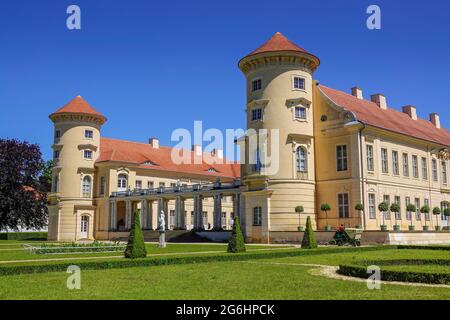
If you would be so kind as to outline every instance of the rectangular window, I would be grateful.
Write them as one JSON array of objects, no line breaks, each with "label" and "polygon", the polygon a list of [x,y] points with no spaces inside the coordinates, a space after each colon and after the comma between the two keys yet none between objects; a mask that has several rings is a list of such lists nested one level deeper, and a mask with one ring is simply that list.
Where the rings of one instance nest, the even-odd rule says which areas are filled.
[{"label": "rectangular window", "polygon": [[226,212],[222,212],[221,217],[221,224],[223,229],[226,229],[227,225],[227,217]]},{"label": "rectangular window", "polygon": [[373,146],[371,145],[367,145],[367,152],[366,150],[367,156],[367,165],[368,171],[374,171],[374,167]]},{"label": "rectangular window", "polygon": [[170,210],[169,221],[169,229],[174,229],[175,225],[175,210]]},{"label": "rectangular window", "polygon": [[441,165],[442,169],[442,181],[445,186],[447,183],[447,166],[445,161],[442,161]]},{"label": "rectangular window", "polygon": [[85,138],[90,139],[94,138],[93,137],[93,131],[91,130],[85,130]]},{"label": "rectangular window", "polygon": [[427,159],[424,157],[422,157],[422,179],[427,180],[428,178],[428,170]]},{"label": "rectangular window", "polygon": [[382,169],[382,173],[388,173],[389,168],[388,163],[388,153],[387,149],[383,148],[381,150],[381,157]]},{"label": "rectangular window", "polygon": [[346,171],[347,169],[347,146],[345,145],[341,145],[336,147],[337,163],[337,171]]},{"label": "rectangular window", "polygon": [[262,109],[260,108],[256,108],[258,109],[252,109],[251,112],[251,121],[255,121],[262,120]]},{"label": "rectangular window", "polygon": [[152,181],[148,181],[147,184],[147,188],[149,189],[153,189],[154,187],[154,183]]},{"label": "rectangular window", "polygon": [[204,211],[202,213],[203,220],[203,224],[205,229],[208,229],[208,212]]},{"label": "rectangular window", "polygon": [[448,202],[444,201],[442,202],[441,203],[441,221],[445,221],[449,219],[448,218],[444,213],[445,209],[449,208],[448,207]]},{"label": "rectangular window", "polygon": [[295,118],[297,119],[301,119],[305,120],[307,118],[306,113],[306,108],[304,107],[295,107]]},{"label": "rectangular window", "polygon": [[252,92],[257,91],[262,89],[262,79],[256,79],[252,80]]},{"label": "rectangular window", "polygon": [[[407,206],[411,203],[410,201],[410,197],[406,197],[405,200],[405,208],[407,208]],[[412,216],[410,211],[409,213],[407,210],[406,215],[406,219],[408,220],[412,220]]]},{"label": "rectangular window", "polygon": [[106,184],[106,180],[105,177],[100,177],[100,188],[99,193],[100,195],[104,195],[105,193]]},{"label": "rectangular window", "polygon": [[342,218],[349,218],[349,198],[347,193],[342,193],[344,194],[338,194],[338,203],[339,217]]},{"label": "rectangular window", "polygon": [[293,80],[293,85],[294,89],[299,89],[304,90],[305,88],[305,79],[301,77],[294,77]]},{"label": "rectangular window", "polygon": [[413,155],[412,158],[413,177],[415,178],[419,178],[418,160],[418,157],[415,155]]},{"label": "rectangular window", "polygon": [[372,219],[376,219],[376,209],[375,198],[375,194],[369,193],[368,196],[368,204],[369,218]]},{"label": "rectangular window", "polygon": [[[424,199],[424,206],[428,207],[429,210],[431,210],[430,206],[429,199]],[[424,216],[426,221],[429,221],[430,219],[430,213],[428,212],[429,213],[425,213]]]},{"label": "rectangular window", "polygon": [[93,152],[90,150],[84,150],[84,158],[87,159],[92,159],[93,157]]},{"label": "rectangular window", "polygon": [[409,161],[408,154],[404,153],[403,154],[402,156],[403,160],[403,175],[406,177],[410,176],[409,175]]},{"label": "rectangular window", "polygon": [[395,175],[399,175],[399,163],[398,152],[396,151],[392,151],[393,170],[393,174]]},{"label": "rectangular window", "polygon": [[60,150],[55,150],[54,153],[54,159],[56,160],[60,158]]},{"label": "rectangular window", "polygon": [[165,188],[165,182],[159,182],[159,187]]},{"label": "rectangular window", "polygon": [[56,130],[55,133],[55,138],[58,139],[61,137],[61,131],[60,130]]},{"label": "rectangular window", "polygon": [[[383,202],[387,203],[389,209],[390,207],[390,196],[388,195],[384,195],[383,198]],[[389,210],[385,212],[384,211],[384,215],[386,220],[390,220],[391,218],[390,210]]]},{"label": "rectangular window", "polygon": [[421,220],[420,204],[420,200],[419,198],[415,198],[416,214],[416,220],[419,221]]},{"label": "rectangular window", "polygon": [[438,182],[438,175],[437,162],[434,158],[432,161],[432,169],[433,181]]},{"label": "rectangular window", "polygon": [[142,181],[140,180],[136,180],[135,184],[135,188],[139,190],[142,189]]},{"label": "rectangular window", "polygon": [[256,226],[261,226],[262,224],[262,207],[254,207],[253,210],[253,225]]},{"label": "rectangular window", "polygon": [[400,196],[395,196],[394,200],[395,202],[400,208],[399,212],[396,212],[395,215],[397,220],[401,220],[401,200]]}]

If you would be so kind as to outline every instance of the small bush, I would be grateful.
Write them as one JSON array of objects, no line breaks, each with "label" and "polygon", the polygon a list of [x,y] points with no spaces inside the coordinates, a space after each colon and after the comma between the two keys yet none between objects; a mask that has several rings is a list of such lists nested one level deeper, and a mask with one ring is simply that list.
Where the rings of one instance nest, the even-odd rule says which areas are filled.
[{"label": "small bush", "polygon": [[48,234],[47,232],[8,232],[4,233],[0,233],[0,240],[47,240]]},{"label": "small bush", "polygon": [[446,246],[432,245],[428,246],[424,245],[398,245],[397,248],[400,249],[411,249],[430,250],[450,250],[450,246]]},{"label": "small bush", "polygon": [[312,249],[317,248],[317,243],[315,239],[314,232],[312,228],[312,225],[310,216],[307,217],[306,225],[306,229],[304,233],[303,239],[301,244],[301,248],[304,249]]},{"label": "small bush", "polygon": [[138,209],[134,214],[133,225],[132,223],[132,228],[129,235],[127,247],[124,253],[125,257],[130,259],[143,258],[147,256],[147,252],[146,249],[143,235],[140,222],[140,212]]},{"label": "small bush", "polygon": [[244,238],[241,230],[239,217],[236,216],[234,219],[233,227],[231,236],[228,245],[227,252],[234,253],[244,252],[246,251]]}]

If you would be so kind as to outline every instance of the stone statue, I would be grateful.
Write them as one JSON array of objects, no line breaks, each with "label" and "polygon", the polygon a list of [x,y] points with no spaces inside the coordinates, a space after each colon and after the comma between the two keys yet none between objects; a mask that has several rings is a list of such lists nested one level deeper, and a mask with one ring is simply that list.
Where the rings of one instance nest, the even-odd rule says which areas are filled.
[{"label": "stone statue", "polygon": [[166,247],[165,236],[165,214],[163,210],[162,209],[159,218],[159,246],[160,248],[164,248]]}]

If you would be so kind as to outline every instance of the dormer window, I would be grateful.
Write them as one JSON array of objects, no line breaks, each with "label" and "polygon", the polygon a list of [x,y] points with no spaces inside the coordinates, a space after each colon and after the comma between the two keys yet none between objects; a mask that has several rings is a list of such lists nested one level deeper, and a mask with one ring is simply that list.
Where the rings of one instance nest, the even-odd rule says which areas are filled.
[{"label": "dormer window", "polygon": [[54,153],[54,159],[57,160],[60,158],[60,150],[55,150]]},{"label": "dormer window", "polygon": [[91,130],[85,130],[85,138],[88,139],[93,139],[93,131]]},{"label": "dormer window", "polygon": [[251,121],[258,121],[262,120],[262,109],[260,108],[256,108],[251,110]]},{"label": "dormer window", "polygon": [[263,79],[260,78],[252,80],[252,92],[257,91],[262,89],[262,80]]},{"label": "dormer window", "polygon": [[301,77],[295,76],[293,78],[293,89],[298,90],[305,90],[305,79]]},{"label": "dormer window", "polygon": [[152,166],[154,166],[156,164],[152,162],[153,161],[148,160],[144,162],[143,165]]},{"label": "dormer window", "polygon": [[217,170],[213,168],[210,168],[206,171],[216,173],[219,172]]},{"label": "dormer window", "polygon": [[60,130],[56,130],[55,133],[55,138],[57,139],[61,138],[61,131]]}]

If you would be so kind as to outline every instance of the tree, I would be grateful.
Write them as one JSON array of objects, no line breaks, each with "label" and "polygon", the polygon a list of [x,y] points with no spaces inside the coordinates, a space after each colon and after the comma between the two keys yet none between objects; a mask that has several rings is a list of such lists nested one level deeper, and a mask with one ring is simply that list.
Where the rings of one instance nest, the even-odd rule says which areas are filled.
[{"label": "tree", "polygon": [[385,224],[385,213],[389,211],[389,207],[388,203],[384,202],[381,202],[378,206],[379,211],[382,213],[383,221],[382,219],[383,223],[383,227]]},{"label": "tree", "polygon": [[328,211],[332,210],[331,209],[331,206],[327,203],[325,203],[321,205],[321,211],[324,212],[325,212],[326,216],[326,223],[328,227]]},{"label": "tree", "polygon": [[420,212],[425,215],[425,227],[427,222],[426,215],[428,215],[430,211],[430,207],[426,205],[425,205],[420,208]]},{"label": "tree", "polygon": [[396,223],[398,222],[397,219],[397,215],[400,211],[400,205],[396,203],[392,203],[390,207],[390,211],[394,213],[395,221],[395,225],[399,225]]},{"label": "tree", "polygon": [[140,218],[140,211],[139,209],[135,211],[131,230],[129,234],[128,243],[125,252],[124,251],[125,258],[133,259],[138,258],[145,258],[147,254],[143,235],[141,227]]},{"label": "tree", "polygon": [[301,205],[295,207],[295,212],[299,214],[299,228],[301,225],[301,213],[305,212],[304,211],[304,207]]},{"label": "tree", "polygon": [[415,205],[413,204],[408,204],[406,210],[409,214],[410,220],[411,222],[411,226],[413,226],[413,221],[412,212],[415,212],[417,209]]},{"label": "tree", "polygon": [[20,141],[13,139],[0,139],[0,229],[9,229],[18,230],[19,228],[30,229],[40,229],[46,226],[48,217],[47,202],[47,198],[45,193],[40,191],[42,189],[39,182],[39,177],[42,173],[44,166],[40,149],[38,145]]},{"label": "tree", "polygon": [[317,248],[317,244],[315,239],[314,232],[312,228],[312,225],[310,216],[308,216],[307,219],[306,223],[306,227],[301,245],[302,250],[303,249],[312,249]]},{"label": "tree", "polygon": [[432,211],[433,215],[437,216],[436,217],[436,222],[437,222],[436,226],[439,231],[439,221],[438,217],[439,217],[441,213],[441,209],[438,207],[434,207]]},{"label": "tree", "polygon": [[39,178],[39,185],[40,183],[39,191],[43,192],[47,192],[46,193],[51,191],[52,179],[52,169],[54,165],[54,161],[53,160],[49,160],[44,163],[44,168],[43,166],[42,172]]},{"label": "tree", "polygon": [[240,221],[238,216],[235,216],[234,219],[232,233],[228,243],[227,252],[232,253],[234,253],[245,252],[246,250],[245,244],[244,237],[241,230]]}]

